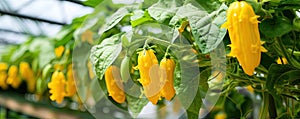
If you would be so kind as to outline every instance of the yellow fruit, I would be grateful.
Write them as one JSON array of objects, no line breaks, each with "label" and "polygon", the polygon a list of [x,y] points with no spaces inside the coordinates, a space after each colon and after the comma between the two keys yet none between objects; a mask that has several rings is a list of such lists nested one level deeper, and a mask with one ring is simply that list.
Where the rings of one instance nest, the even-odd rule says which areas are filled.
[{"label": "yellow fruit", "polygon": [[64,98],[65,95],[66,97],[65,88],[65,83],[66,83],[64,74],[62,72],[56,71],[52,74],[51,80],[52,81],[48,83],[48,88],[50,89],[49,93],[53,95],[50,96],[50,98],[52,101],[56,101],[58,103],[62,103],[62,102]]},{"label": "yellow fruit", "polygon": [[20,65],[20,73],[21,77],[27,81],[27,87],[28,91],[33,93],[35,90],[36,85],[36,81],[33,70],[31,69],[29,64],[26,62],[21,62]]},{"label": "yellow fruit", "polygon": [[138,67],[140,74],[140,78],[139,82],[144,86],[145,86],[149,85],[151,81],[150,82],[150,78],[149,71],[150,73],[150,68],[155,65],[158,65],[158,61],[155,55],[153,50],[144,50],[140,52],[139,51],[138,60]]},{"label": "yellow fruit", "polygon": [[64,46],[60,46],[56,48],[55,49],[55,54],[57,58],[60,58],[62,55],[64,51],[65,47]]},{"label": "yellow fruit", "polygon": [[254,90],[252,86],[250,85],[249,84],[246,88],[249,92],[254,93]]},{"label": "yellow fruit", "polygon": [[8,73],[8,77],[6,82],[8,82],[6,83],[12,86],[12,87],[16,89],[17,88],[18,88],[21,83],[21,80],[18,75],[18,67],[14,65],[13,65],[11,66],[10,67]]},{"label": "yellow fruit", "polygon": [[243,1],[236,1],[230,5],[227,11],[227,22],[222,25],[223,28],[227,28],[228,29],[231,42],[231,46],[230,44],[231,50],[229,56],[235,57],[237,58],[245,73],[249,75],[253,75],[255,69],[260,63],[261,56],[261,52],[266,52],[266,49],[261,46],[261,44],[258,26],[259,21],[256,19],[260,16],[255,15],[255,14],[251,6],[247,2]]},{"label": "yellow fruit", "polygon": [[160,67],[166,72],[166,77],[160,77],[164,79],[161,79],[164,84],[163,88],[161,92],[162,97],[164,97],[168,100],[170,100],[174,97],[175,93],[174,84],[173,86],[174,80],[174,75],[175,65],[176,67],[174,60],[172,59],[163,58],[160,63]]},{"label": "yellow fruit", "polygon": [[8,87],[6,83],[7,73],[4,71],[0,71],[0,87],[3,89],[7,89]]},{"label": "yellow fruit", "polygon": [[111,66],[106,70],[105,75],[105,80],[109,96],[111,96],[116,102],[121,103],[125,102],[125,94],[123,90],[123,85],[121,80],[120,71],[118,67],[114,66]]},{"label": "yellow fruit", "polygon": [[[282,61],[281,60],[279,57],[276,62],[277,62],[277,64],[287,64],[287,59],[285,58],[283,56]],[[284,62],[282,63],[282,61]]]},{"label": "yellow fruit", "polygon": [[76,94],[76,88],[74,79],[73,74],[72,64],[71,63],[68,67],[67,75],[66,90],[66,96],[74,96],[72,95]]},{"label": "yellow fruit", "polygon": [[0,63],[0,71],[7,70],[8,66],[6,63]]},{"label": "yellow fruit", "polygon": [[219,113],[215,115],[214,119],[226,119],[227,117],[228,116],[224,113]]},{"label": "yellow fruit", "polygon": [[160,100],[160,95],[161,97],[160,91],[162,87],[161,83],[160,82],[159,69],[158,61],[155,55],[153,50],[147,50],[143,49],[145,50],[139,52],[138,59],[138,68],[140,73],[140,77],[139,81],[142,85],[143,86],[145,95],[152,104],[157,104],[158,100]]}]

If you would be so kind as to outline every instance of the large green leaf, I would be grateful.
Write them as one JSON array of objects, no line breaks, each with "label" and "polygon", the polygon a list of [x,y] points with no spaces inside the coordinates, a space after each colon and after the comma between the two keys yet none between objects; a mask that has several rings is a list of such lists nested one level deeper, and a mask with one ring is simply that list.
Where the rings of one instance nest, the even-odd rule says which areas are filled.
[{"label": "large green leaf", "polygon": [[227,6],[224,4],[220,6],[218,10],[215,11],[210,14],[206,13],[208,12],[203,10],[191,4],[186,4],[180,8],[176,14],[177,17],[182,18],[187,17],[190,23],[190,25],[192,29],[193,36],[195,37],[195,41],[198,46],[203,53],[207,53],[211,51],[217,47],[220,44],[224,37],[226,33],[226,29],[221,29],[220,26],[225,22],[226,18],[226,14]]},{"label": "large green leaf", "polygon": [[38,60],[39,68],[42,69],[45,65],[50,63],[51,60],[55,58],[54,50],[54,46],[50,41],[49,39],[44,39],[37,38],[33,40],[29,47],[29,51],[32,53],[36,53],[40,54],[38,56]]},{"label": "large green leaf", "polygon": [[137,10],[133,12],[133,16],[131,16],[131,23],[132,27],[134,27],[138,25],[142,24],[146,22],[151,22],[155,20],[149,15],[148,11]]},{"label": "large green leaf", "polygon": [[134,5],[130,5],[132,6],[126,6],[119,9],[113,14],[108,18],[106,24],[100,29],[99,33],[100,35],[109,30],[119,23],[125,16],[130,15],[130,12],[131,14],[134,10],[138,9],[138,6]]},{"label": "large green leaf", "polygon": [[11,62],[15,62],[20,59],[24,54],[25,56],[25,53],[29,53],[25,51],[28,51],[28,45],[22,45],[16,50],[15,51],[12,55],[10,59]]},{"label": "large green leaf", "polygon": [[134,117],[136,117],[142,110],[144,106],[146,106],[149,101],[148,102],[147,98],[141,98],[133,96],[127,95],[126,94],[127,103],[128,101],[128,106],[130,110],[131,111],[132,111]]},{"label": "large green leaf", "polygon": [[194,119],[198,118],[199,114],[199,111],[202,105],[201,91],[199,87],[196,95],[191,105],[187,110],[187,115],[189,119]]},{"label": "large green leaf", "polygon": [[109,38],[105,39],[101,42],[102,43],[91,48],[91,55],[90,57],[96,71],[96,73],[99,79],[101,80],[106,70],[115,60],[118,56],[122,49],[122,45],[120,35],[121,37],[121,34],[117,34]]},{"label": "large green leaf", "polygon": [[208,12],[210,13],[211,12],[219,8],[221,4],[219,0],[196,0],[196,2],[198,2],[201,6],[202,7]]},{"label": "large green leaf", "polygon": [[269,19],[262,21],[260,25],[259,24],[259,28],[262,34],[263,34],[267,37],[271,38],[275,37],[279,37],[285,34],[290,32],[291,31],[293,27],[291,23],[288,19],[281,17],[274,17],[273,19]]},{"label": "large green leaf", "polygon": [[82,3],[84,4],[84,5],[92,7],[96,7],[98,5],[105,0],[88,0]]},{"label": "large green leaf", "polygon": [[293,70],[295,70],[295,68],[290,66],[291,65],[286,65],[272,64],[269,69],[269,73],[267,79],[266,86],[269,92],[271,92],[272,95],[276,95],[277,94],[275,86],[276,87],[277,85],[281,85],[283,84],[278,82],[279,80],[283,80],[285,79],[281,79],[279,78],[283,76],[281,75],[285,75],[286,72]]},{"label": "large green leaf", "polygon": [[149,13],[153,18],[159,22],[163,22],[167,19],[171,18],[175,15],[177,10],[179,9],[177,8],[183,4],[182,0],[160,0],[159,2],[155,4],[148,8]]}]

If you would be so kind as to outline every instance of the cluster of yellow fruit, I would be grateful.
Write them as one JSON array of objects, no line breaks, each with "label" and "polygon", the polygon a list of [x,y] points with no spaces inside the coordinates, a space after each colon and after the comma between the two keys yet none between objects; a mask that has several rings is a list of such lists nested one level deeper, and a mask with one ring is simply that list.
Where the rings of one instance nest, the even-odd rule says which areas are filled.
[{"label": "cluster of yellow fruit", "polygon": [[[30,66],[27,62],[21,62],[19,67],[20,69],[15,65],[11,65],[8,69],[8,66],[6,63],[0,63],[0,87],[5,90],[6,89],[8,88],[8,85],[10,85],[14,88],[17,89],[21,83],[23,78],[27,83],[27,87],[29,92],[34,92],[35,88],[36,79],[35,78],[34,73]],[[8,70],[7,72],[7,68]]]},{"label": "cluster of yellow fruit", "polygon": [[[64,68],[64,66],[60,64],[55,64],[54,67],[55,70],[51,78],[51,82],[48,83],[48,88],[50,89],[49,91],[51,95],[50,98],[53,101],[55,101],[60,104],[61,103],[63,102],[65,96],[66,97],[71,97],[76,94],[76,90],[75,81],[73,75],[73,73],[72,64],[69,64],[67,70],[67,74],[66,72],[67,79],[65,76],[63,72]],[[65,49],[64,46],[60,46],[55,49],[55,54],[57,58],[60,58],[64,52]],[[69,53],[69,51],[67,50],[68,52],[65,53]]]},{"label": "cluster of yellow fruit", "polygon": [[264,43],[260,41],[260,38],[258,26],[259,21],[256,19],[260,16],[255,15],[255,14],[251,6],[247,2],[243,1],[237,1],[232,3],[229,7],[227,11],[227,22],[222,25],[223,28],[227,28],[229,32],[230,40],[231,38],[231,43],[229,46],[231,47],[231,51],[229,55],[229,56],[236,57],[238,61],[242,67],[245,73],[249,75],[253,75],[255,69],[260,63],[261,56],[261,52],[268,52],[265,48],[261,46]]},{"label": "cluster of yellow fruit", "polygon": [[51,78],[51,82],[48,83],[48,88],[49,86],[50,91],[49,91],[51,95],[50,98],[52,101],[56,101],[58,103],[62,103],[63,100],[65,96],[71,97],[76,94],[76,88],[73,75],[72,65],[71,63],[68,67],[67,72],[67,81],[64,74],[61,70],[57,70],[53,73]]},{"label": "cluster of yellow fruit", "polygon": [[[152,104],[157,104],[158,100],[159,100],[163,97],[168,100],[170,100],[174,97],[175,93],[174,84],[173,86],[174,81],[174,77],[175,63],[173,59],[165,58],[161,59],[160,65],[158,65],[158,61],[156,56],[155,55],[153,50],[151,49],[147,50],[145,49],[142,51],[138,52],[138,64],[137,69],[138,69],[140,73],[140,77],[139,81],[142,85],[144,90],[144,92],[143,92],[148,99]],[[125,100],[125,94],[123,90],[123,85],[122,83],[119,69],[115,66],[111,66],[106,70],[105,74],[105,78],[108,91],[109,95],[110,96],[117,102],[122,104]]]}]

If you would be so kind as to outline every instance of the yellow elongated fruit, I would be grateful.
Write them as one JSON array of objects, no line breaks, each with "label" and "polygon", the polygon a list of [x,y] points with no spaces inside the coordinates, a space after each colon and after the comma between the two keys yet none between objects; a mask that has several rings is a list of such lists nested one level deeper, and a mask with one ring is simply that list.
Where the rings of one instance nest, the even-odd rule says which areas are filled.
[{"label": "yellow elongated fruit", "polygon": [[229,55],[230,56],[235,57],[237,58],[245,73],[249,75],[253,75],[255,69],[260,63],[261,56],[261,52],[266,52],[267,50],[261,46],[261,44],[258,26],[259,21],[256,19],[260,16],[255,15],[255,14],[251,6],[247,2],[243,1],[237,1],[232,3],[229,7],[227,11],[227,22],[222,25],[223,28],[227,28],[229,32],[229,34],[231,41],[231,45],[228,45],[231,47],[231,51]]},{"label": "yellow elongated fruit", "polygon": [[138,59],[138,67],[140,74],[140,78],[139,82],[144,86],[145,86],[149,85],[151,81],[150,82],[150,78],[149,71],[150,73],[150,68],[155,65],[158,65],[158,61],[155,55],[153,50],[149,49],[151,50],[144,50],[139,52]]},{"label": "yellow elongated fruit", "polygon": [[252,86],[251,85],[247,85],[249,86],[246,86],[246,88],[249,92],[254,93],[254,90]]},{"label": "yellow elongated fruit", "polygon": [[219,113],[215,115],[214,119],[226,119],[227,117],[228,116],[224,113]]},{"label": "yellow elongated fruit", "polygon": [[57,58],[60,58],[62,55],[64,51],[65,47],[64,46],[60,46],[56,48],[55,49],[55,54]]},{"label": "yellow elongated fruit", "polygon": [[52,81],[48,83],[48,88],[50,89],[49,93],[53,95],[50,96],[50,98],[52,101],[56,101],[58,103],[62,103],[63,100],[66,95],[65,90],[65,83],[66,83],[64,74],[63,73],[59,71],[55,71],[52,75],[51,80]]},{"label": "yellow elongated fruit", "polygon": [[66,89],[66,96],[70,96],[70,97],[74,95],[75,93],[76,95],[76,88],[74,79],[73,74],[72,64],[71,63],[68,67],[67,74]]},{"label": "yellow elongated fruit", "polygon": [[6,81],[7,77],[7,72],[6,71],[8,67],[9,66],[5,63],[0,63],[0,87],[3,89],[7,89],[8,85],[7,87]]},{"label": "yellow elongated fruit", "polygon": [[3,89],[7,89],[8,87],[6,83],[7,74],[6,71],[0,71],[0,87]]},{"label": "yellow elongated fruit", "polygon": [[[276,60],[277,64],[287,64],[288,63],[286,58],[284,56],[283,58],[279,59],[281,58],[279,58]],[[283,60],[281,62],[281,59]]]},{"label": "yellow elongated fruit", "polygon": [[7,70],[8,66],[6,63],[0,63],[0,71]]},{"label": "yellow elongated fruit", "polygon": [[160,79],[163,81],[161,82],[165,82],[163,88],[161,92],[162,97],[164,97],[168,100],[170,100],[174,97],[175,93],[174,84],[173,86],[174,80],[174,75],[175,65],[176,67],[174,60],[172,59],[163,58],[160,63],[160,65],[161,69],[165,71],[166,73],[166,77],[161,77],[164,79]]},{"label": "yellow elongated fruit", "polygon": [[111,66],[106,70],[105,75],[105,80],[107,88],[109,94],[113,99],[114,100],[119,103],[121,103],[125,102],[125,94],[123,90],[123,84],[121,80],[120,71],[118,67],[111,65],[113,66]]},{"label": "yellow elongated fruit", "polygon": [[20,65],[20,69],[19,69],[21,77],[26,80],[27,84],[27,87],[28,91],[33,93],[35,90],[36,85],[36,81],[33,70],[31,69],[30,65],[26,62],[21,62]]},{"label": "yellow elongated fruit", "polygon": [[155,55],[153,50],[147,50],[143,49],[145,50],[139,52],[138,59],[138,68],[140,73],[140,77],[139,81],[142,85],[143,86],[145,95],[152,104],[157,104],[158,100],[160,100],[160,95],[161,97],[160,90],[162,87],[160,84],[159,68],[158,61]]},{"label": "yellow elongated fruit", "polygon": [[21,83],[21,80],[18,75],[18,67],[14,65],[13,65],[11,66],[10,67],[8,73],[8,77],[6,82],[8,82],[6,83],[12,86],[12,87],[16,89],[17,88],[18,88]]}]

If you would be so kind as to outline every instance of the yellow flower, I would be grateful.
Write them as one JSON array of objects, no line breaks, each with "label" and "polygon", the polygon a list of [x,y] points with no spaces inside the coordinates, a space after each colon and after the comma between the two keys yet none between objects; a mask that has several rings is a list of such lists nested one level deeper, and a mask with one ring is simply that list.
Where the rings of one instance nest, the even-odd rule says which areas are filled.
[{"label": "yellow flower", "polygon": [[55,54],[57,58],[60,58],[62,55],[64,51],[65,47],[64,46],[60,46],[56,48],[55,49]]},{"label": "yellow flower", "polygon": [[14,89],[18,88],[21,83],[21,80],[18,75],[18,67],[14,65],[13,65],[11,66],[10,67],[8,73],[8,77],[6,82],[8,83],[6,84],[10,84],[13,88],[16,88]]},{"label": "yellow flower", "polygon": [[[284,57],[282,58],[280,59],[279,57],[277,60],[277,64],[286,64],[288,63],[286,58]],[[282,61],[280,60],[282,59]],[[283,63],[281,62],[283,61]]]},{"label": "yellow flower", "polygon": [[219,113],[215,115],[214,119],[226,119],[227,117],[228,116],[224,113]]},{"label": "yellow flower", "polygon": [[7,70],[8,67],[6,63],[0,63],[0,71]]},{"label": "yellow flower", "polygon": [[106,70],[105,75],[105,80],[107,88],[109,95],[110,96],[116,101],[116,102],[121,103],[125,102],[125,94],[123,90],[123,85],[121,79],[120,72],[118,68],[119,67],[113,66],[111,66]]},{"label": "yellow flower", "polygon": [[76,92],[76,88],[74,80],[73,73],[72,65],[71,63],[68,67],[67,75],[66,90],[66,96],[70,96],[70,97],[74,95]]},{"label": "yellow flower", "polygon": [[31,69],[30,65],[26,62],[21,62],[20,65],[20,69],[19,69],[21,77],[26,80],[27,84],[27,87],[28,91],[33,93],[35,90],[36,85],[36,81],[33,70]]},{"label": "yellow flower", "polygon": [[163,88],[161,92],[162,97],[164,97],[168,100],[170,100],[174,97],[175,93],[174,84],[173,86],[174,81],[174,77],[175,63],[173,59],[171,59],[163,58],[160,63],[160,65],[161,69],[165,71],[166,73],[166,77],[161,76],[161,78],[165,78],[166,79],[161,79],[164,84]]},{"label": "yellow flower", "polygon": [[53,102],[54,100],[58,103],[62,103],[62,102],[64,98],[65,95],[66,97],[65,88],[65,77],[63,73],[58,71],[56,71],[52,74],[51,81],[52,82],[48,83],[48,86],[50,90],[50,94],[53,94],[50,97],[50,98]]},{"label": "yellow flower", "polygon": [[152,49],[148,50],[143,49],[145,50],[139,52],[138,59],[138,68],[140,73],[140,77],[139,81],[143,86],[145,95],[152,104],[157,104],[158,100],[160,100],[161,95],[160,90],[162,87],[161,83],[160,82],[160,78],[158,61]]},{"label": "yellow flower", "polygon": [[267,50],[261,46],[261,44],[258,26],[259,21],[256,19],[260,16],[255,15],[255,14],[251,6],[247,2],[243,1],[236,1],[230,5],[227,11],[227,22],[222,25],[222,28],[227,28],[229,32],[229,34],[231,41],[231,45],[228,45],[231,47],[231,51],[229,55],[233,57],[238,57],[237,58],[245,73],[249,75],[253,75],[255,69],[260,63],[261,56],[261,52],[266,52]]},{"label": "yellow flower", "polygon": [[0,71],[0,87],[3,89],[7,89],[8,87],[6,83],[7,74],[6,71]]}]

